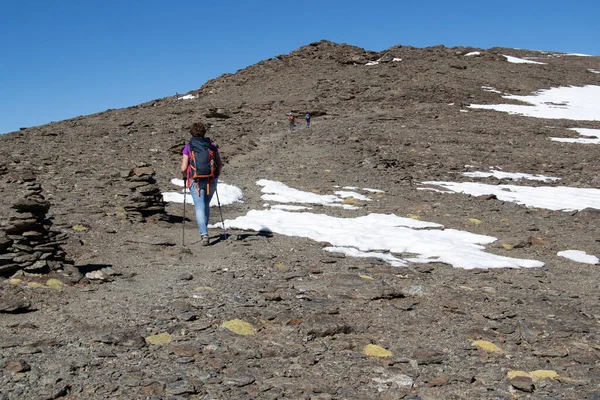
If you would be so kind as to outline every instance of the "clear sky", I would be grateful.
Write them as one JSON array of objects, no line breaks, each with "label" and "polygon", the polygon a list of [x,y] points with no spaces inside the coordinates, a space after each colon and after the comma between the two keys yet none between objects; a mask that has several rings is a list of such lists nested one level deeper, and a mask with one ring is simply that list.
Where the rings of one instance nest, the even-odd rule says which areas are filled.
[{"label": "clear sky", "polygon": [[596,18],[600,15],[600,2],[588,1],[584,4],[552,0],[539,0],[493,2],[478,0],[456,1],[439,0],[401,1],[332,0],[289,2],[270,0],[243,1],[85,0],[22,0],[3,2],[0,12],[0,133],[139,103],[196,89],[208,80],[226,72],[231,73],[264,59],[291,51],[301,46],[323,39],[379,51],[398,44],[419,47],[438,45],[488,48],[498,46],[600,55]]}]

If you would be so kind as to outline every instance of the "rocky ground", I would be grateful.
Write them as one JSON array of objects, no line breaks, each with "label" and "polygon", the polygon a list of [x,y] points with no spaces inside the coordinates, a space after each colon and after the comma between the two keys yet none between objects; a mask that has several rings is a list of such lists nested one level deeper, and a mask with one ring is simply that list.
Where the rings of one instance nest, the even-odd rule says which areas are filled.
[{"label": "rocky ground", "polygon": [[[526,183],[599,188],[598,146],[551,142],[549,136],[578,136],[567,128],[600,128],[600,122],[538,119],[465,108],[470,104],[500,103],[501,94],[481,90],[483,85],[514,94],[528,94],[539,89],[570,85],[600,84],[599,57],[562,56],[525,50],[395,46],[380,53],[322,41],[218,78],[193,91],[194,100],[158,99],[136,106],[30,128],[0,136],[0,179],[2,184],[0,252],[0,399],[514,399],[600,399],[599,268],[555,256],[557,251],[572,248],[600,255],[599,209],[567,212],[528,208],[498,200],[417,190],[421,181],[470,179],[459,175],[472,167],[485,172],[491,165],[510,171],[561,177],[560,183]],[[202,248],[188,207],[185,243],[182,247],[182,204],[162,204],[155,191],[172,191],[187,127],[197,119],[214,124],[208,133],[220,146],[225,163],[222,179],[244,190],[244,202],[222,207],[225,220],[263,207],[258,179],[273,179],[298,189],[330,194],[334,185],[368,187],[386,191],[363,205],[358,213],[394,213],[498,238],[486,251],[497,254],[544,261],[545,267],[529,269],[464,270],[438,263],[392,267],[382,261],[337,256],[323,251],[324,243],[267,233],[211,230],[211,246]],[[313,114],[312,127],[288,131],[286,113]],[[509,64],[501,53],[543,61],[545,65]],[[348,216],[344,209],[323,210],[339,217]],[[478,49],[481,56],[463,56]],[[380,58],[379,65],[364,65]]]}]

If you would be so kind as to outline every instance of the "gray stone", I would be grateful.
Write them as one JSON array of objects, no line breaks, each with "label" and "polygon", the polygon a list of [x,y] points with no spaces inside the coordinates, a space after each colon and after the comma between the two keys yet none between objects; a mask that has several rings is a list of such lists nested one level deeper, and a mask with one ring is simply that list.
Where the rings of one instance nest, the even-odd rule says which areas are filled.
[{"label": "gray stone", "polygon": [[171,395],[175,395],[194,394],[198,393],[198,388],[187,379],[183,379],[178,381],[168,384],[166,388],[166,392]]},{"label": "gray stone", "polygon": [[518,389],[525,392],[533,392],[534,390],[534,386],[533,381],[531,377],[522,376],[518,376],[511,379],[510,380],[511,385],[517,389]]},{"label": "gray stone", "polygon": [[18,373],[27,372],[31,370],[31,366],[28,363],[21,359],[17,359],[19,360],[14,360],[6,362],[3,367],[3,369],[10,373],[14,374]]},{"label": "gray stone", "polygon": [[190,273],[183,273],[179,275],[178,275],[177,279],[180,280],[188,281],[193,279],[193,275]]},{"label": "gray stone", "polygon": [[252,375],[248,373],[243,373],[234,376],[225,378],[222,383],[228,386],[232,386],[241,387],[249,385],[255,382],[256,378]]},{"label": "gray stone", "polygon": [[14,299],[8,299],[0,298],[0,313],[20,313],[27,312],[32,310],[32,306],[30,302],[26,300]]}]

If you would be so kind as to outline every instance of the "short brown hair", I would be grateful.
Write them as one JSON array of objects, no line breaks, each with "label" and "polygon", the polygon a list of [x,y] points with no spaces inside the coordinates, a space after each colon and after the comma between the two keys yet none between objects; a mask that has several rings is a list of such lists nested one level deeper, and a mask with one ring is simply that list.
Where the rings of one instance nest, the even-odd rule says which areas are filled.
[{"label": "short brown hair", "polygon": [[206,133],[206,129],[205,125],[201,122],[196,122],[194,123],[193,123],[189,130],[193,137],[204,137]]}]

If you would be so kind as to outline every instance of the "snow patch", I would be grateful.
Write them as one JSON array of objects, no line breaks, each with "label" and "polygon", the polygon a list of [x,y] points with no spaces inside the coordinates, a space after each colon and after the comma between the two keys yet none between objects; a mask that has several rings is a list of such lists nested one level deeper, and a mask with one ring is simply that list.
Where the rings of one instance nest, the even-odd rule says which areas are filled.
[{"label": "snow patch", "polygon": [[518,58],[513,56],[503,55],[507,60],[509,63],[522,64],[540,64],[544,65],[547,63],[540,62],[524,59]]},{"label": "snow patch", "polygon": [[[536,187],[509,185],[491,185],[469,182],[458,183],[454,182],[426,181],[421,184],[443,187],[453,192],[468,194],[472,196],[494,195],[500,200],[505,201],[509,201],[529,207],[535,207],[553,210],[568,211],[581,210],[587,208],[593,208],[600,209],[600,189],[585,188],[559,187]],[[420,190],[433,190],[429,188],[417,188]]]},{"label": "snow patch", "polygon": [[507,104],[483,105],[472,104],[468,107],[478,109],[488,109],[515,114],[538,118],[559,119],[582,120],[600,121],[600,86],[591,85],[587,85],[582,87],[571,86],[554,88],[541,90],[531,95],[522,96],[516,95],[506,95],[502,98],[518,100],[528,103],[530,105]]},{"label": "snow patch", "polygon": [[[436,262],[447,263],[457,268],[470,269],[541,267],[544,263],[534,260],[511,258],[485,253],[483,245],[494,242],[497,238],[451,229],[444,229],[438,224],[399,217],[395,215],[374,214],[353,218],[337,218],[326,215],[305,212],[293,213],[280,210],[251,210],[244,216],[224,221],[226,229],[237,229],[272,232],[288,236],[301,237],[331,244],[329,251],[340,252],[354,256],[380,258],[399,266],[404,261],[424,263]],[[417,257],[402,258],[398,255],[407,253],[417,255]],[[393,253],[391,257],[382,252],[383,249]],[[212,227],[219,227],[219,223]]]},{"label": "snow patch", "polygon": [[598,257],[592,255],[588,255],[586,252],[577,250],[566,250],[564,251],[558,251],[557,255],[577,262],[595,265],[596,264],[600,263],[600,261]]},{"label": "snow patch", "polygon": [[554,177],[550,177],[542,175],[534,175],[523,173],[514,173],[506,172],[495,170],[491,170],[488,172],[466,172],[461,175],[470,177],[479,178],[494,177],[498,179],[503,179],[520,180],[522,179],[538,181],[548,182],[560,180],[562,178]]}]

